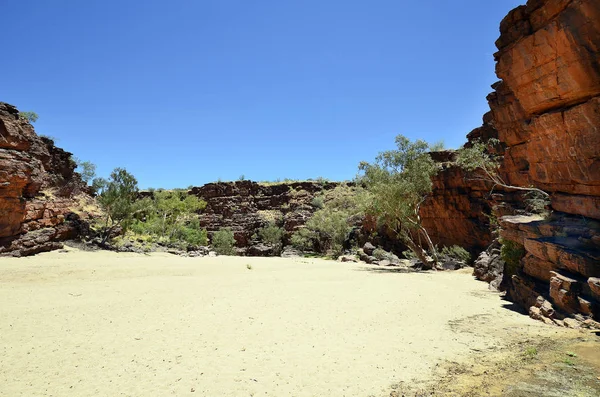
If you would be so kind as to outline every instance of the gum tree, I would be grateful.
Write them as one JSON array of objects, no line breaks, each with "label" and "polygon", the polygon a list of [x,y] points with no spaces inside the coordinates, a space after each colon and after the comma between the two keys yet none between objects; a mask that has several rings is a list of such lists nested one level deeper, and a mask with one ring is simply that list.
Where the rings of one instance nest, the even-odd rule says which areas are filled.
[{"label": "gum tree", "polygon": [[[431,269],[437,261],[436,249],[427,231],[422,225],[419,213],[420,207],[432,190],[432,177],[438,172],[439,168],[429,155],[430,147],[427,142],[420,140],[413,142],[399,134],[395,140],[398,149],[381,152],[373,163],[363,162],[359,165],[359,169],[363,174],[359,179],[371,194],[372,199],[370,210],[376,216],[388,227],[395,232],[398,238],[408,246],[423,264],[424,268]],[[434,260],[427,259],[427,247]]]}]

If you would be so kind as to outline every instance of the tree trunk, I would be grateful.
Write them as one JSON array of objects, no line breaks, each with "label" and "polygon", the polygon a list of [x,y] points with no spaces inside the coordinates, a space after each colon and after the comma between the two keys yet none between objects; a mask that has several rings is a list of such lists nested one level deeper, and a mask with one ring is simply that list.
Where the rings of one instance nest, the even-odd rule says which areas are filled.
[{"label": "tree trunk", "polygon": [[427,258],[423,249],[416,244],[408,235],[401,239],[404,241],[411,251],[413,251],[418,258],[423,264],[423,269],[425,270],[429,270],[433,268],[433,264]]}]

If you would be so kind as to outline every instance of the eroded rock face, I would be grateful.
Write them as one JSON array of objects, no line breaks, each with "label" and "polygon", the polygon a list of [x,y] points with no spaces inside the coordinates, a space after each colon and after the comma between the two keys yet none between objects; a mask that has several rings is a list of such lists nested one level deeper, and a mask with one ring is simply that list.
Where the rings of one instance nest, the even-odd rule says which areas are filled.
[{"label": "eroded rock face", "polygon": [[[502,240],[518,243],[524,253],[515,269],[504,266],[501,287],[507,289],[508,296],[536,318],[544,318],[550,323],[569,324],[565,316],[577,316],[581,320],[600,318],[597,282],[600,272],[600,137],[600,3],[594,0],[530,0],[527,4],[512,10],[500,25],[501,34],[496,44],[499,50],[495,55],[497,76],[502,80],[493,85],[494,92],[487,96],[491,111],[483,117],[483,126],[469,133],[467,145],[477,139],[498,138],[502,144],[495,150],[503,158],[499,174],[508,184],[523,187],[534,186],[550,193],[552,216],[548,219],[523,216],[526,208],[525,197],[514,191],[496,188],[491,196],[485,192],[490,187],[472,180],[460,170],[448,164],[434,180],[434,191],[421,210],[423,221],[436,243],[443,245],[458,244],[468,249],[479,248],[491,242],[488,215],[500,220]],[[498,260],[490,267],[492,257],[489,252],[481,257],[475,275],[481,279],[498,283]],[[438,161],[451,164],[451,154],[439,154]]]},{"label": "eroded rock face", "polygon": [[75,196],[87,196],[84,185],[79,176],[74,170],[76,165],[71,159],[71,154],[55,146],[51,140],[37,136],[30,123],[19,117],[18,111],[14,106],[0,102],[0,255],[28,255],[62,247],[60,241],[77,236],[80,223],[79,215],[72,212],[77,200]]},{"label": "eroded rock face", "polygon": [[592,287],[600,273],[600,201],[600,34],[600,2],[592,0],[535,0],[513,10],[501,23],[501,35],[497,42],[496,72],[501,81],[494,85],[495,92],[488,97],[494,127],[500,140],[505,146],[504,160],[501,171],[508,183],[519,186],[535,186],[550,193],[553,215],[548,219],[526,219],[518,217],[504,217],[501,222],[501,237],[524,246],[524,254],[516,271],[505,275],[510,297],[536,316],[542,315],[553,320],[559,320],[566,315],[574,315],[580,318],[600,318],[600,302]]},{"label": "eroded rock face", "polygon": [[[336,187],[340,183],[328,182],[323,183],[310,181],[272,184],[265,184],[249,181],[210,183],[200,187],[194,187],[189,192],[207,202],[207,207],[199,216],[201,226],[207,229],[209,235],[222,228],[229,227],[234,233],[236,244],[239,248],[258,245],[258,240],[253,238],[260,228],[272,222],[285,230],[285,239],[287,243],[291,234],[306,222],[318,208],[311,202],[314,198]],[[256,255],[257,249],[252,248],[248,254]]]}]

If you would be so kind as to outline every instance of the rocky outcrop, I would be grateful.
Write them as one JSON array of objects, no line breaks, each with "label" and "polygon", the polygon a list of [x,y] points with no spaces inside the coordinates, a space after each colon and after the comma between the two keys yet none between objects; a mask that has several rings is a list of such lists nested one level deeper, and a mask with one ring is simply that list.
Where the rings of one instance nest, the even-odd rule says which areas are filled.
[{"label": "rocky outcrop", "polygon": [[452,165],[452,153],[438,153],[433,156],[445,166],[434,180],[434,190],[421,209],[422,220],[436,243],[442,245],[458,244],[471,250],[479,249],[492,241],[490,219],[499,220],[501,240],[519,248],[509,251],[520,255],[506,264],[499,256],[498,249],[491,247],[477,259],[475,273],[477,277],[507,290],[508,297],[529,311],[532,316],[553,323],[573,325],[568,316],[575,316],[582,321],[600,318],[598,283],[600,273],[600,136],[600,2],[593,0],[530,0],[527,4],[512,10],[500,25],[501,36],[496,43],[499,50],[495,55],[497,76],[502,80],[493,85],[494,92],[487,96],[491,111],[483,117],[483,126],[469,133],[467,145],[476,140],[498,139],[501,144],[492,149],[501,159],[500,175],[508,184],[523,187],[533,186],[550,193],[552,215],[548,218],[524,216],[529,208],[524,195],[513,190],[496,188],[490,195],[490,186],[481,181],[474,181],[461,170]]},{"label": "rocky outcrop", "polygon": [[287,244],[292,233],[305,223],[318,208],[319,204],[313,201],[317,196],[321,196],[327,191],[335,188],[340,183],[311,181],[295,182],[271,183],[265,184],[244,180],[245,181],[210,183],[200,187],[191,188],[190,193],[206,201],[207,205],[199,216],[201,226],[207,229],[209,235],[222,228],[231,228],[234,233],[237,247],[241,248],[241,253],[256,255],[262,251],[256,235],[259,229],[271,223],[283,228],[285,232],[284,239]]},{"label": "rocky outcrop", "polygon": [[433,178],[433,191],[421,207],[420,213],[423,225],[436,245],[440,246],[447,246],[458,245],[474,253],[479,253],[491,243],[492,239],[489,216],[494,199],[490,196],[491,186],[482,180],[475,180],[455,164],[456,156],[455,152],[445,151],[432,153],[433,159],[442,165],[442,170]]},{"label": "rocky outcrop", "polygon": [[[520,248],[515,267],[504,266],[503,284],[507,289],[509,298],[524,307],[533,317],[564,325],[574,325],[567,316],[574,316],[582,321],[600,318],[600,301],[596,287],[600,269],[600,145],[600,2],[589,0],[530,0],[527,5],[516,8],[501,23],[501,35],[497,42],[496,73],[501,80],[492,87],[496,90],[488,96],[491,113],[486,116],[484,130],[475,130],[468,139],[497,137],[502,144],[503,163],[500,172],[509,185],[534,186],[550,193],[552,215],[548,218],[513,216],[501,216],[511,212],[498,213],[501,239]],[[509,192],[499,192],[504,196],[499,202],[515,203],[524,199]]]},{"label": "rocky outcrop", "polygon": [[78,174],[74,172],[76,166],[69,153],[55,146],[52,140],[37,136],[31,124],[19,116],[19,112],[14,106],[0,102],[0,255],[29,255],[62,247],[61,241],[75,237],[81,225],[80,214],[74,212],[80,202],[90,198],[85,192],[85,187]]}]

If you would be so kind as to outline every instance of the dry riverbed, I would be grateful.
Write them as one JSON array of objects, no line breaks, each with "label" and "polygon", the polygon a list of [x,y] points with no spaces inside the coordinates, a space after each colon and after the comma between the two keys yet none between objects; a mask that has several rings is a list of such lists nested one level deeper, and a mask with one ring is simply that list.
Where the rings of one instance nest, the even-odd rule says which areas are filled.
[{"label": "dry riverbed", "polygon": [[[392,269],[312,259],[220,257],[212,258],[185,258],[162,254],[143,255],[70,249],[26,258],[0,258],[0,396],[300,396],[502,395],[523,396],[552,395],[595,395],[600,389],[599,337],[592,333],[547,326],[511,310],[511,305],[465,272],[400,273]],[[558,392],[570,384],[578,394]],[[537,393],[556,390],[558,394]]]}]

